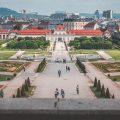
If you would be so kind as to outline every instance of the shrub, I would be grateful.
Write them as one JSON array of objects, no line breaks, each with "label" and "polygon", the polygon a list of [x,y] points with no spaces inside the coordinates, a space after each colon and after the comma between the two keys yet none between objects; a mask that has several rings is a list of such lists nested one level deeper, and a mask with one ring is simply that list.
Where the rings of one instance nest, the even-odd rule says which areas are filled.
[{"label": "shrub", "polygon": [[29,91],[29,89],[28,84],[26,79],[25,81],[25,91]]},{"label": "shrub", "polygon": [[30,78],[28,77],[27,81],[28,87],[31,87]]},{"label": "shrub", "polygon": [[105,89],[103,84],[102,86],[101,93],[101,97],[105,97]]},{"label": "shrub", "polygon": [[101,83],[99,79],[97,86],[97,91],[101,91]]},{"label": "shrub", "polygon": [[97,78],[95,77],[94,83],[94,87],[97,87]]},{"label": "shrub", "polygon": [[22,85],[21,92],[21,96],[25,96],[26,95],[25,92],[25,85]]},{"label": "shrub", "polygon": [[106,93],[105,97],[106,95],[106,98],[110,98],[110,93],[108,88],[107,87]]}]

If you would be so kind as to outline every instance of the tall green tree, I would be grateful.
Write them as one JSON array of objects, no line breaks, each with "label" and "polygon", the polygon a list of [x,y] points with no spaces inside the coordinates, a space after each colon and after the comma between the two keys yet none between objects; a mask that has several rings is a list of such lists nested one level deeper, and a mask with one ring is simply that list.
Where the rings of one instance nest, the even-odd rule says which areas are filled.
[{"label": "tall green tree", "polygon": [[110,98],[110,93],[108,87],[106,90],[106,98]]},{"label": "tall green tree", "polygon": [[106,93],[105,95],[105,89],[103,84],[102,86],[101,93],[101,97],[105,97]]},{"label": "tall green tree", "polygon": [[95,77],[94,83],[94,87],[97,87],[97,78]]},{"label": "tall green tree", "polygon": [[97,91],[101,91],[101,84],[100,80],[98,80],[97,89]]},{"label": "tall green tree", "polygon": [[16,97],[19,98],[21,97],[21,92],[20,88],[17,89],[17,93]]}]

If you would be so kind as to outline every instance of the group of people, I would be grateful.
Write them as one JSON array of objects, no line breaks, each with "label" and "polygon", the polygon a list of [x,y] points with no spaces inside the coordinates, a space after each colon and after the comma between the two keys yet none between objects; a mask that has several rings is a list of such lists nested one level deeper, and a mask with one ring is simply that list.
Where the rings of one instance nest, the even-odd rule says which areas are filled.
[{"label": "group of people", "polygon": [[70,67],[68,66],[66,66],[66,72],[69,71],[70,73]]},{"label": "group of people", "polygon": [[[62,98],[65,98],[65,92],[62,88],[60,91],[60,93],[57,87],[56,89],[55,92],[54,96],[55,94],[55,99],[57,99],[60,94]],[[79,85],[76,86],[76,92],[78,96],[79,94]]]},{"label": "group of people", "polygon": [[57,87],[56,89],[55,92],[54,96],[55,94],[55,99],[57,99],[60,94],[62,98],[65,98],[65,93],[63,89],[61,89],[60,93]]}]

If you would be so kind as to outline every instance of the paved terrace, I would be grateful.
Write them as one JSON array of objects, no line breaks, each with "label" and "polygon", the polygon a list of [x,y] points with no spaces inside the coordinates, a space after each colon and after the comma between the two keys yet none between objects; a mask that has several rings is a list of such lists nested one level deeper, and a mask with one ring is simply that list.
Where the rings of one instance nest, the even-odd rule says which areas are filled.
[{"label": "paved terrace", "polygon": [[[54,92],[57,87],[59,90],[64,89],[65,93],[65,98],[75,98],[73,99],[80,98],[87,98],[96,99],[96,98],[90,88],[90,87],[92,84],[91,80],[87,77],[83,75],[85,74],[79,72],[78,68],[76,67],[74,63],[72,63],[68,52],[66,51],[65,46],[63,42],[57,42],[56,45],[55,50],[52,55],[52,60],[51,58],[52,63],[48,63],[48,64],[45,71],[42,73],[38,73],[36,80],[32,84],[36,86],[36,89],[32,98],[54,98]],[[67,60],[67,64],[53,62],[58,58],[61,59],[61,60],[65,58]],[[77,95],[76,92],[76,86],[79,85],[80,95]],[[66,72],[66,65],[69,66],[70,66],[71,70],[70,72]],[[58,72],[59,68],[61,70],[62,74],[60,78],[58,76]],[[62,97],[60,96],[59,96],[60,98]]]},{"label": "paved terrace", "polygon": [[0,102],[0,119],[3,120],[17,119],[20,120],[28,119],[31,120],[41,120],[39,119],[46,120],[88,120],[119,120],[120,118],[120,101],[116,100],[102,100],[104,99],[97,100],[93,100],[87,99],[89,100],[83,99],[67,99],[61,100],[57,103],[57,107],[54,106],[54,105],[56,101],[55,99],[18,99],[14,98],[16,99],[1,99]]}]

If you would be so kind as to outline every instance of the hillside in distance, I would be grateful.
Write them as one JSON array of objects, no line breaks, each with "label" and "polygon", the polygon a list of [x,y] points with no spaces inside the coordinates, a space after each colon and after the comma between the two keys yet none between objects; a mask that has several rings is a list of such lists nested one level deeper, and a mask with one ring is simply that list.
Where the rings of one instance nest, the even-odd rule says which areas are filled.
[{"label": "hillside in distance", "polygon": [[[18,18],[22,17],[20,18],[24,17],[24,14],[22,13],[20,13],[16,11],[6,8],[0,7],[0,16],[4,17],[12,15],[16,17],[20,17]],[[26,13],[26,17],[29,18],[40,18],[49,17],[45,15],[40,15],[34,14]]]}]

